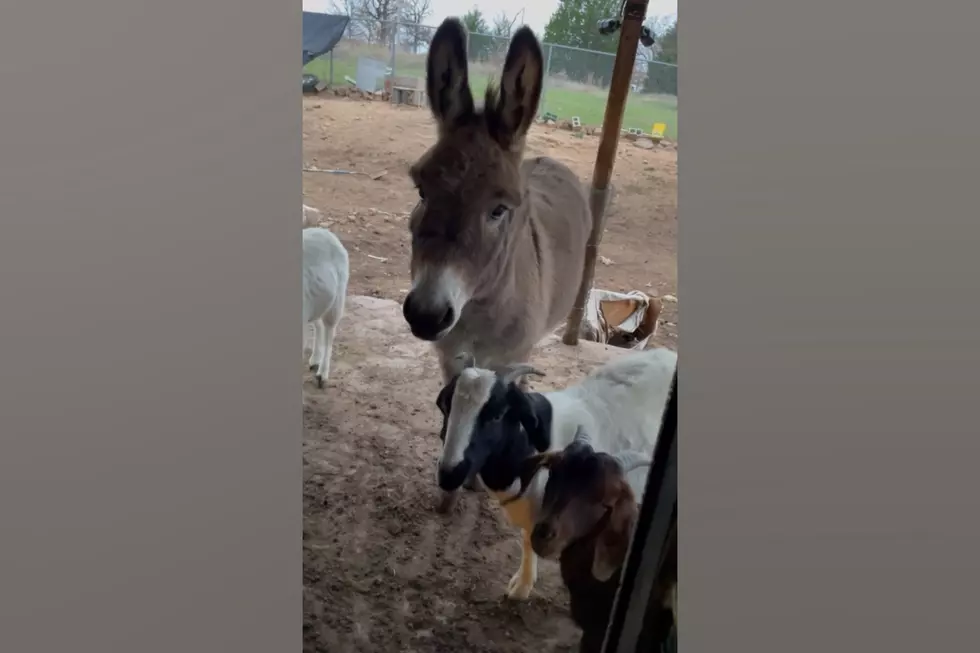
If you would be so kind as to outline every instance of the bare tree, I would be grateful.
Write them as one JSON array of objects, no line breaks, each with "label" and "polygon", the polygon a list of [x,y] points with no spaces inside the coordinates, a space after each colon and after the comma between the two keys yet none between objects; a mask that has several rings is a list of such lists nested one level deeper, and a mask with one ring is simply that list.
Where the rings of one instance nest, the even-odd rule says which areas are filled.
[{"label": "bare tree", "polygon": [[329,12],[339,15],[346,15],[354,18],[359,8],[359,0],[331,0],[329,7]]},{"label": "bare tree", "polygon": [[329,7],[329,12],[339,15],[345,15],[351,18],[346,28],[344,36],[348,39],[357,39],[364,38],[364,33],[363,24],[356,20],[360,17],[360,7],[362,0],[331,0]]},{"label": "bare tree", "polygon": [[508,18],[505,12],[501,11],[493,20],[490,30],[491,35],[498,37],[510,38],[512,34],[517,17],[517,15],[511,18]]},{"label": "bare tree", "polygon": [[431,0],[404,0],[402,3],[402,10],[401,14],[404,21],[413,24],[422,24],[425,19],[431,14]]},{"label": "bare tree", "polygon": [[405,30],[404,44],[411,49],[411,53],[418,54],[423,45],[427,45],[432,35],[432,30],[422,25],[431,13],[431,0],[402,0],[401,21],[409,25]]},{"label": "bare tree", "polygon": [[402,1],[398,0],[360,0],[359,12],[368,22],[368,29],[370,33],[370,40],[377,43],[389,43],[396,27],[395,22],[399,17]]}]

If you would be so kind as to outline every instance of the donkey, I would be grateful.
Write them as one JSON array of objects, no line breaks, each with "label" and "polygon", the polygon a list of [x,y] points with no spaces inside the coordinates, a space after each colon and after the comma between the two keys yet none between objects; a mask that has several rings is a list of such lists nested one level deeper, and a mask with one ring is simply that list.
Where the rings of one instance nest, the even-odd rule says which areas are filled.
[{"label": "donkey", "polygon": [[[583,271],[587,239],[593,224],[585,187],[566,165],[544,156],[523,160],[527,132],[535,119],[541,94],[544,68],[541,46],[529,27],[522,27],[513,35],[499,83],[488,84],[483,107],[477,109],[469,86],[465,29],[459,19],[446,19],[433,36],[427,59],[426,86],[429,104],[437,124],[437,141],[408,171],[420,197],[410,216],[412,286],[403,303],[403,315],[415,337],[433,343],[438,356],[444,385],[460,372],[460,360],[474,359],[480,367],[493,370],[528,361],[532,348],[567,316],[573,305]],[[440,510],[451,508],[456,494],[444,494]]]}]

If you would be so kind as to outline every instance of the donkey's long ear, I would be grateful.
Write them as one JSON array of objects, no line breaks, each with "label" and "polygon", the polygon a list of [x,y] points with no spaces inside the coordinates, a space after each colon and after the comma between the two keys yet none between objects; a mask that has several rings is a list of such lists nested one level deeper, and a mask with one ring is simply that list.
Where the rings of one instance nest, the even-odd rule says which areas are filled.
[{"label": "donkey's long ear", "polygon": [[632,527],[636,520],[638,514],[638,510],[632,494],[627,488],[618,492],[606,527],[600,534],[596,543],[592,568],[592,574],[598,580],[604,582],[613,576],[625,561],[632,535]]},{"label": "donkey's long ear", "polygon": [[517,30],[513,37],[507,54],[499,86],[495,94],[491,86],[487,93],[487,121],[490,132],[504,148],[513,149],[520,146],[537,113],[542,90],[544,61],[540,45],[532,30],[525,26]]},{"label": "donkey's long ear", "polygon": [[468,82],[468,70],[466,46],[467,33],[463,25],[458,19],[448,18],[440,26],[433,37],[428,52],[426,74],[426,89],[431,110],[438,123],[440,133],[444,133],[472,116],[474,112],[474,102]]}]

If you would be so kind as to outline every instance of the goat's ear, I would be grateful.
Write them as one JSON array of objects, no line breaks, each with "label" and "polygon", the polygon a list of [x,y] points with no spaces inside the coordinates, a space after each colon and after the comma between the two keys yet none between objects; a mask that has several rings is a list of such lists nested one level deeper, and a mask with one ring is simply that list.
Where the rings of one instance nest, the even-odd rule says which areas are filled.
[{"label": "goat's ear", "polygon": [[428,51],[426,73],[426,89],[431,110],[439,126],[440,133],[445,133],[463,122],[474,114],[474,102],[468,82],[468,68],[466,46],[467,33],[465,27],[458,19],[450,18],[443,22],[434,35]]},{"label": "goat's ear", "polygon": [[561,452],[555,451],[551,451],[533,455],[525,459],[521,464],[519,470],[519,477],[521,486],[520,493],[525,492],[528,486],[536,474],[543,468],[549,468],[554,461],[560,456]]},{"label": "goat's ear", "polygon": [[436,405],[437,407],[443,415],[448,415],[450,411],[450,402],[451,389],[448,385],[439,391],[436,401]]},{"label": "goat's ear", "polygon": [[[626,488],[622,488],[617,494],[606,528],[600,533],[596,544],[592,569],[593,576],[598,580],[604,582],[611,578],[625,562],[631,539],[632,527],[636,520],[638,511],[631,492]],[[621,481],[624,486],[626,481]]]},{"label": "goat's ear", "polygon": [[437,396],[436,402],[436,406],[444,416],[448,416],[450,412],[452,399],[455,389],[458,377],[458,375],[454,377],[442,388]]},{"label": "goat's ear", "polygon": [[513,149],[521,143],[536,116],[542,91],[544,62],[541,47],[532,30],[525,25],[514,33],[506,58],[498,89],[488,88],[486,107],[486,114],[489,130],[496,140],[507,149]]},{"label": "goat's ear", "polygon": [[521,425],[527,434],[531,444],[539,452],[548,450],[550,446],[550,436],[545,432],[534,404],[529,395],[522,390],[516,383],[510,383],[508,387],[507,396],[508,407],[515,412]]}]

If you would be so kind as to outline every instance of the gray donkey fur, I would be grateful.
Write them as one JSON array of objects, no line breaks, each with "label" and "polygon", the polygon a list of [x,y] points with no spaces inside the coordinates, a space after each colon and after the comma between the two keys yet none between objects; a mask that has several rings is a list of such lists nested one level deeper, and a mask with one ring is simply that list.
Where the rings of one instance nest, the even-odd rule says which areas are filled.
[{"label": "gray donkey fur", "polygon": [[[469,87],[465,29],[457,19],[446,19],[434,34],[427,60],[427,95],[438,129],[438,141],[409,169],[420,198],[410,217],[412,287],[403,304],[403,313],[415,337],[432,342],[439,358],[444,384],[455,377],[464,362],[475,360],[480,367],[496,370],[527,361],[534,346],[566,318],[573,306],[583,271],[586,245],[593,221],[584,187],[574,172],[558,161],[543,156],[524,160],[525,137],[536,115],[542,89],[543,59],[540,45],[530,28],[522,27],[513,35],[499,83],[488,85],[482,110],[476,107]],[[451,507],[453,496],[445,496],[442,509]]]}]

